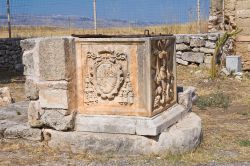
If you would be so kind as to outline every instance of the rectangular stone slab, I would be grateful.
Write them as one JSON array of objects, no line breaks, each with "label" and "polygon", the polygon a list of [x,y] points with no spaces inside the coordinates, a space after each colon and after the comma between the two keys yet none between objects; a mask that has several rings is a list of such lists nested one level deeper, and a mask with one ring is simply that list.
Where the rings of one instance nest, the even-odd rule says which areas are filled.
[{"label": "rectangular stone slab", "polygon": [[75,125],[75,131],[91,132],[102,133],[133,134],[140,135],[155,136],[159,134],[183,118],[189,110],[180,105],[176,104],[169,109],[151,118],[145,117],[120,116],[108,115],[82,115],[80,114],[76,116]]}]

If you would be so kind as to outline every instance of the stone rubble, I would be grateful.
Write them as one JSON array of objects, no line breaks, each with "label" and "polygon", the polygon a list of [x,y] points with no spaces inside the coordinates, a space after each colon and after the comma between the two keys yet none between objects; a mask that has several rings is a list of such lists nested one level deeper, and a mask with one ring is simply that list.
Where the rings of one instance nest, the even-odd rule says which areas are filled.
[{"label": "stone rubble", "polygon": [[8,87],[2,87],[4,88],[0,88],[0,107],[6,106],[12,103],[13,101],[12,97],[11,96],[10,91]]}]

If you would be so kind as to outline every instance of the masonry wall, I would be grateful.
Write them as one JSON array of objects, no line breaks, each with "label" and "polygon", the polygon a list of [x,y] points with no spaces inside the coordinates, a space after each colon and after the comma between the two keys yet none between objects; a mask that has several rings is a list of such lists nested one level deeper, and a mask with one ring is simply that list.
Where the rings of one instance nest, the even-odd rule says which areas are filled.
[{"label": "masonry wall", "polygon": [[221,0],[212,0],[211,3],[210,15],[209,20],[209,27],[208,27],[210,32],[216,32],[224,30],[226,31],[230,31],[237,28],[242,29],[242,31],[238,36],[236,39],[235,46],[235,52],[236,54],[241,56],[242,58],[242,62],[243,70],[250,70],[250,1],[248,0],[224,0],[224,20],[223,17],[223,1]]},{"label": "masonry wall", "polygon": [[13,72],[22,72],[23,67],[22,62],[22,50],[20,46],[20,41],[23,39],[18,38],[14,38],[12,39],[0,39],[0,70],[7,70]]},{"label": "masonry wall", "polygon": [[209,67],[211,63],[212,56],[215,50],[217,40],[218,40],[221,34],[219,33],[210,33],[206,34],[187,34],[175,35],[176,37],[176,46],[177,56],[176,54],[177,60],[176,58],[177,63],[184,65],[196,64],[199,65],[205,65]]}]

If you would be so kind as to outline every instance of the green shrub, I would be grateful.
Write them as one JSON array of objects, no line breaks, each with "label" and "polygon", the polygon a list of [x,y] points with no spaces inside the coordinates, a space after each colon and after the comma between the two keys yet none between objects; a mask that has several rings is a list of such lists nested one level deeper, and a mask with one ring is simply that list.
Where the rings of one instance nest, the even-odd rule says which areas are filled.
[{"label": "green shrub", "polygon": [[230,104],[230,100],[229,97],[220,92],[218,93],[214,93],[209,95],[203,96],[198,97],[198,99],[196,103],[197,107],[198,107],[203,110],[209,107],[213,107],[224,108],[224,109],[228,108],[229,104]]},{"label": "green shrub", "polygon": [[250,147],[250,140],[240,140],[239,143],[240,146],[246,147]]}]

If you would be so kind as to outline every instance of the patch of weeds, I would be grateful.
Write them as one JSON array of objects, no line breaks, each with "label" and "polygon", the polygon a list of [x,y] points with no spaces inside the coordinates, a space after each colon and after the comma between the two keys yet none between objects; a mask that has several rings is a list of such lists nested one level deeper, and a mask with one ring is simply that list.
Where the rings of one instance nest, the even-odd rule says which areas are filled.
[{"label": "patch of weeds", "polygon": [[240,146],[246,147],[250,147],[250,140],[240,140],[239,143]]},{"label": "patch of weeds", "polygon": [[250,115],[250,112],[243,112],[238,114],[245,116],[246,116]]},{"label": "patch of weeds", "polygon": [[17,115],[21,115],[21,112],[17,111],[16,110]]},{"label": "patch of weeds", "polygon": [[195,104],[201,109],[204,110],[207,108],[211,107],[215,107],[227,109],[230,103],[230,101],[229,96],[227,96],[224,94],[220,92],[216,93],[215,93],[208,95],[198,97],[198,99]]}]

